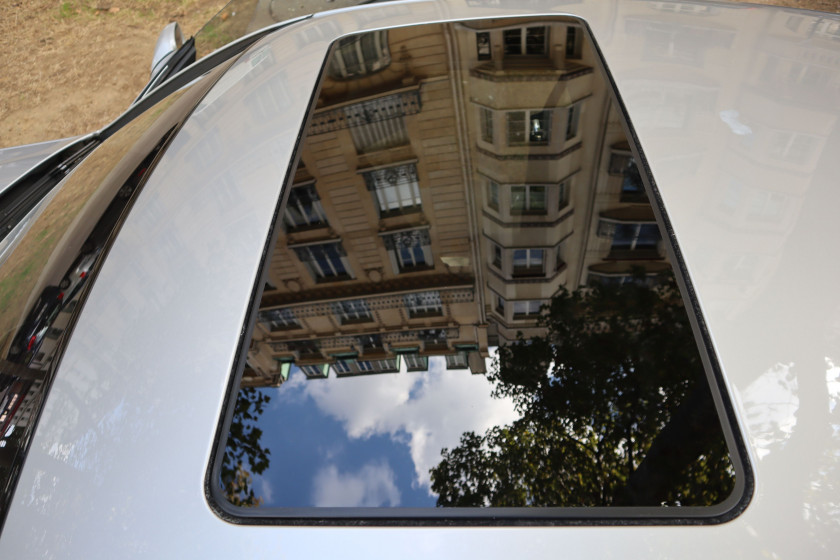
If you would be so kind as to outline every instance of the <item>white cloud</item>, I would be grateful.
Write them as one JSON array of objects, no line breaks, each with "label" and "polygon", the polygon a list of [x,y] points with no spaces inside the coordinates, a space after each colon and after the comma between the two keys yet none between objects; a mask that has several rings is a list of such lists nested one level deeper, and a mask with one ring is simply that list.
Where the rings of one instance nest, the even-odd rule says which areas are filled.
[{"label": "white cloud", "polygon": [[327,383],[305,383],[304,390],[324,413],[340,421],[350,438],[363,438],[375,435],[388,435],[394,440],[408,445],[415,469],[415,483],[429,489],[429,470],[440,462],[440,449],[456,447],[463,432],[474,431],[481,434],[490,427],[509,423],[518,417],[511,402],[490,397],[491,386],[484,375],[474,375],[466,370],[445,370],[443,358],[432,358],[429,373],[402,372],[398,374],[384,374],[331,380]]},{"label": "white cloud", "polygon": [[269,504],[272,503],[273,491],[273,487],[271,483],[268,479],[260,477],[259,483],[260,487],[260,491],[256,494],[263,498],[265,503]]},{"label": "white cloud", "polygon": [[790,437],[797,423],[797,415],[799,407],[798,382],[793,364],[778,363],[755,380],[743,391],[741,398],[750,430],[751,437],[759,458],[763,458],[774,449],[781,448]]},{"label": "white cloud", "polygon": [[317,507],[379,507],[386,506],[395,507],[399,505],[401,497],[396,485],[394,472],[386,462],[367,463],[357,473],[340,473],[335,465],[329,465],[319,471],[315,476],[313,482],[313,504]]}]

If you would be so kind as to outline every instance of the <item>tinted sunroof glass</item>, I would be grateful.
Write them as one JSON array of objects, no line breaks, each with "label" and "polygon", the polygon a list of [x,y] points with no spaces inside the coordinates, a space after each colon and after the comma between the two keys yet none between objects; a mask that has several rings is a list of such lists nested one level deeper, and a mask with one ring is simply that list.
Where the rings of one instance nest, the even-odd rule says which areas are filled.
[{"label": "tinted sunroof glass", "polygon": [[611,506],[630,506],[646,515],[679,516],[686,506],[705,506],[718,513],[732,506],[740,465],[730,455],[711,387],[668,254],[665,239],[594,47],[580,21],[557,19],[489,20],[382,30],[344,38],[335,43],[299,153],[300,161],[283,203],[240,387],[213,481],[218,495],[247,513],[292,518],[493,515],[563,517],[592,507],[597,516],[616,517]]}]

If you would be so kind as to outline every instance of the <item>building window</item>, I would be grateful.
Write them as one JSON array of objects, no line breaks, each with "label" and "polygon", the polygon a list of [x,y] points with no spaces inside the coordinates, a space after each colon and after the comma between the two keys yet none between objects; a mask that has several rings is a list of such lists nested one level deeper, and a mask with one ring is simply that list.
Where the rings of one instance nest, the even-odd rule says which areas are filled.
[{"label": "building window", "polygon": [[492,56],[491,51],[491,47],[490,32],[478,32],[476,35],[477,59],[480,60],[491,60]]},{"label": "building window", "polygon": [[351,359],[341,360],[337,360],[333,366],[339,376],[357,375],[375,373],[395,373],[399,371],[399,362],[397,358],[389,358],[391,359],[369,360],[355,360]]},{"label": "building window", "polygon": [[647,202],[647,197],[639,170],[631,158],[631,165],[626,168],[623,175],[621,191],[621,202]]},{"label": "building window", "polygon": [[405,119],[401,116],[372,122],[365,124],[350,127],[350,134],[357,152],[361,154],[407,145],[409,141],[405,121]]},{"label": "building window", "polygon": [[361,346],[364,351],[369,352],[373,350],[380,351],[384,349],[381,337],[381,335],[377,334],[373,334],[369,335],[362,335],[357,337],[357,342],[359,346]]},{"label": "building window", "polygon": [[428,357],[424,356],[420,356],[416,354],[404,354],[403,357],[405,361],[407,371],[424,371],[428,370]]},{"label": "building window", "polygon": [[331,60],[329,74],[334,78],[357,78],[384,69],[390,64],[391,60],[388,44],[388,34],[386,29],[343,38],[339,40]]},{"label": "building window", "polygon": [[636,164],[632,155],[629,151],[619,150],[614,149],[611,153],[608,170],[608,173],[612,175],[622,175],[631,166]]},{"label": "building window", "polygon": [[561,210],[568,205],[568,195],[569,189],[567,181],[563,181],[558,184],[558,210]]},{"label": "building window", "polygon": [[491,109],[484,107],[479,107],[480,117],[480,123],[481,137],[482,141],[489,143],[493,143],[494,138],[493,119],[493,112]]},{"label": "building window", "polygon": [[292,329],[301,328],[293,312],[288,309],[273,309],[259,312],[259,321],[266,325],[270,331],[288,330]]},{"label": "building window", "polygon": [[399,364],[397,358],[389,358],[387,359],[382,359],[373,361],[374,370],[380,373],[395,373],[399,371]]},{"label": "building window", "polygon": [[333,365],[337,375],[343,375],[350,374],[354,372],[352,365],[352,360],[337,360]]},{"label": "building window", "polygon": [[550,110],[526,110],[524,111],[511,111],[506,113],[507,119],[507,137],[508,145],[539,144],[547,144],[550,138],[551,114]]},{"label": "building window", "polygon": [[496,307],[495,309],[497,313],[504,317],[505,311],[506,300],[500,296],[496,295]]},{"label": "building window", "polygon": [[294,250],[299,259],[305,264],[314,278],[318,282],[351,279],[351,275],[344,250],[341,243],[328,243],[317,245],[311,245],[300,247],[295,247]]},{"label": "building window", "polygon": [[409,144],[409,140],[404,116],[416,114],[420,109],[420,100],[418,91],[409,91],[404,93],[386,95],[349,105],[343,108],[320,113],[315,126],[319,132],[333,130],[342,123],[348,127],[357,152],[366,153]]},{"label": "building window", "polygon": [[401,165],[363,172],[363,176],[368,190],[375,194],[381,217],[421,211],[421,200],[416,167],[414,163]]},{"label": "building window", "polygon": [[259,124],[273,118],[287,107],[291,98],[288,94],[284,81],[275,78],[270,83],[271,87],[255,88],[245,99],[243,104],[249,111],[254,121]]},{"label": "building window", "polygon": [[351,324],[371,321],[372,317],[367,303],[362,299],[356,300],[349,300],[337,302],[332,305],[333,311],[340,320],[342,324]]},{"label": "building window", "polygon": [[547,27],[542,26],[503,30],[504,55],[545,55],[547,51],[547,42],[548,36]]},{"label": "building window", "polygon": [[502,248],[496,244],[492,244],[493,250],[493,258],[492,262],[493,266],[500,270],[502,269]]},{"label": "building window", "polygon": [[429,269],[433,265],[429,234],[427,229],[417,229],[391,234],[384,236],[385,245],[395,269],[400,273]]},{"label": "building window", "polygon": [[817,138],[813,136],[789,131],[777,131],[773,133],[770,143],[768,152],[774,158],[778,158],[793,163],[801,164],[809,160],[818,144]]},{"label": "building window", "polygon": [[442,304],[439,291],[429,291],[404,295],[404,301],[409,313],[409,317],[414,318],[436,316],[442,315]]},{"label": "building window", "polygon": [[746,218],[751,220],[764,221],[777,221],[782,214],[787,204],[788,197],[782,194],[755,189],[752,193],[747,203]]},{"label": "building window", "polygon": [[342,371],[342,375],[355,374],[386,373],[395,373],[399,371],[399,360],[396,358],[390,358],[390,359],[368,360],[347,361],[348,363],[343,366],[346,371]]},{"label": "building window", "polygon": [[454,370],[465,369],[468,367],[467,354],[463,351],[453,355],[445,355],[446,363],[446,370]]},{"label": "building window", "polygon": [[579,29],[573,26],[569,26],[567,29],[566,36],[565,55],[567,59],[577,59],[581,58],[582,34]]},{"label": "building window", "polygon": [[606,237],[613,237],[609,255],[610,259],[660,258],[658,247],[661,239],[658,226],[652,223],[618,223],[602,220],[599,226],[599,236]]},{"label": "building window", "polygon": [[326,378],[328,375],[328,367],[327,363],[322,365],[304,365],[300,366],[300,370],[309,378]]},{"label": "building window", "polygon": [[498,210],[499,206],[499,185],[494,181],[488,179],[488,205],[492,208]]},{"label": "building window", "polygon": [[427,329],[423,330],[417,331],[417,339],[422,341],[426,350],[435,349],[442,349],[447,347],[447,334],[445,329]]},{"label": "building window", "polygon": [[546,201],[546,186],[540,185],[515,185],[511,187],[511,205],[510,209],[512,214],[521,214],[525,213],[544,214],[547,208]]},{"label": "building window", "polygon": [[558,245],[555,251],[555,272],[560,270],[566,265],[562,258],[562,254],[561,245]]},{"label": "building window", "polygon": [[544,276],[545,272],[545,251],[542,249],[515,249],[513,252],[513,276],[517,277],[530,276]]},{"label": "building window", "polygon": [[623,202],[647,202],[647,197],[642,180],[641,175],[634,158],[630,152],[622,150],[613,150],[610,157],[608,171],[610,175],[622,175],[621,196],[620,200]]},{"label": "building window", "polygon": [[314,184],[293,187],[290,193],[284,212],[284,221],[289,231],[301,228],[316,227],[323,227],[327,225],[327,220]]},{"label": "building window", "polygon": [[578,129],[580,113],[580,104],[574,104],[568,108],[566,132],[566,140],[569,140],[578,135]]},{"label": "building window", "polygon": [[521,319],[534,317],[539,315],[542,304],[542,301],[538,300],[527,300],[523,301],[514,301],[513,303],[514,319]]}]

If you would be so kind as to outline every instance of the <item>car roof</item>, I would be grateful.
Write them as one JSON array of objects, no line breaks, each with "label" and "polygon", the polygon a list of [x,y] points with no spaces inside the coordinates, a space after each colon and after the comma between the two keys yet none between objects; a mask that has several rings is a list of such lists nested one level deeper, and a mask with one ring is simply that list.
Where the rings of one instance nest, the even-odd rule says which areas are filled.
[{"label": "car roof", "polygon": [[[495,529],[490,539],[484,529],[263,527],[229,524],[209,508],[205,495],[205,477],[253,289],[283,184],[290,173],[298,138],[330,43],[348,33],[410,23],[555,12],[554,3],[474,7],[456,2],[419,2],[381,5],[316,16],[265,38],[242,56],[195,109],[150,176],[101,269],[65,353],[35,437],[0,542],[0,554],[51,555],[58,558],[251,555],[298,557],[358,554],[366,557],[450,555],[554,557],[558,551],[582,557],[622,552],[629,556],[708,556],[712,554],[829,556],[837,537],[837,511],[832,499],[840,441],[832,427],[836,420],[840,301],[835,285],[840,266],[822,247],[840,236],[840,226],[830,213],[839,201],[833,155],[838,154],[838,18],[782,9],[718,5],[703,13],[663,11],[653,3],[587,1],[562,7],[585,20],[604,58],[661,199],[720,365],[742,433],[748,442],[755,484],[753,502],[737,519],[714,527],[584,527]],[[248,105],[247,77],[257,71],[269,75],[250,87],[282,92],[284,109],[258,130],[245,125],[239,115]]]}]

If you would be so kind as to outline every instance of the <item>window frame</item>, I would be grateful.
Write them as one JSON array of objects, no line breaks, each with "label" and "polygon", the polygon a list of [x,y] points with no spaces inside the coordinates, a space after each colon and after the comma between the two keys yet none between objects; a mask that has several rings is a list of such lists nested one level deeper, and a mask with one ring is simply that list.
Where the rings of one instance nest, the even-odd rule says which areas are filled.
[{"label": "window frame", "polygon": [[373,321],[373,316],[369,307],[365,299],[355,299],[351,300],[341,300],[332,304],[333,313],[339,320],[342,325],[355,324],[369,322]]},{"label": "window frame", "polygon": [[580,125],[580,118],[582,110],[582,102],[575,102],[567,108],[565,139],[567,141],[571,140],[578,136]]},{"label": "window frame", "polygon": [[[550,29],[548,25],[532,26],[525,26],[502,30],[502,42],[503,56],[546,56],[549,54],[548,49],[550,42]],[[542,40],[539,42],[541,46],[536,49],[539,52],[529,52],[529,50],[534,50],[534,46],[538,43],[529,41],[532,30],[541,30],[542,36]],[[519,52],[511,52],[508,46],[516,46]],[[514,33],[520,36],[514,41],[509,41],[507,37],[514,38]]]},{"label": "window frame", "polygon": [[367,188],[372,194],[375,200],[380,219],[398,215],[418,212],[422,212],[422,199],[416,162],[405,162],[373,169],[360,171],[364,179]]},{"label": "window frame", "polygon": [[434,317],[443,315],[443,304],[439,290],[431,290],[430,291],[418,292],[403,295],[404,304],[410,319]]},{"label": "window frame", "polygon": [[476,32],[476,59],[480,61],[492,60],[492,41],[490,32],[486,31],[484,32]]},{"label": "window frame", "polygon": [[[391,59],[388,36],[388,30],[376,30],[368,32],[356,34],[341,38],[336,43],[328,60],[329,72],[330,77],[334,79],[353,79],[360,78],[387,68],[391,64]],[[374,56],[368,57],[369,53],[365,53],[365,47],[371,46],[362,44],[367,37],[372,37],[374,51]],[[356,57],[358,61],[351,63],[359,68],[348,67],[348,62],[344,59],[351,54]]]},{"label": "window frame", "polygon": [[[546,250],[543,248],[513,248],[511,258],[511,276],[514,278],[537,277],[544,277],[546,273]],[[524,253],[524,265],[517,266],[517,253]]]},{"label": "window frame", "polygon": [[494,144],[494,110],[490,108],[482,106],[479,106],[479,123],[480,137],[481,141],[490,144]]},{"label": "window frame", "polygon": [[[509,211],[511,215],[544,215],[548,213],[548,189],[552,185],[527,183],[528,184],[513,184],[509,185],[510,193],[510,200]],[[534,195],[537,190],[542,190],[542,207],[534,207],[535,203],[538,198]],[[522,190],[522,200],[524,203],[521,208],[516,206],[517,197],[514,190]]]},{"label": "window frame", "polygon": [[469,369],[468,353],[459,350],[456,354],[446,354],[445,357],[446,370],[464,370]]},{"label": "window frame", "polygon": [[513,320],[528,320],[536,317],[540,315],[542,306],[545,304],[543,300],[514,300],[512,302]]},{"label": "window frame", "polygon": [[[521,109],[505,111],[506,137],[507,145],[512,147],[527,146],[544,146],[550,144],[552,135],[551,132],[553,109],[540,108],[542,109]],[[534,114],[544,113],[547,117],[545,120],[545,126],[540,125],[540,128],[545,131],[546,135],[544,139],[532,139],[532,130],[529,125],[534,119]],[[522,115],[522,122],[514,122],[516,115]],[[523,129],[517,132],[515,129],[521,126]],[[521,134],[522,140],[515,139]]]},{"label": "window frame", "polygon": [[492,179],[487,179],[488,199],[488,206],[493,209],[498,211],[500,207],[500,184]]},{"label": "window frame", "polygon": [[[298,258],[304,265],[310,273],[316,283],[341,281],[352,279],[353,277],[346,254],[340,241],[335,242],[319,243],[293,247]],[[330,254],[322,253],[324,263],[331,265],[328,275],[319,260],[317,255],[313,252],[316,247],[325,252],[329,248],[333,248],[334,254]],[[301,258],[301,253],[306,253],[307,259]],[[341,271],[336,265],[341,264]]]},{"label": "window frame", "polygon": [[[290,191],[289,197],[283,213],[283,219],[286,230],[290,232],[329,226],[326,214],[320,200],[314,181],[294,185]],[[301,219],[296,218],[290,211],[290,206],[293,202]],[[308,201],[301,200],[308,197]]]},{"label": "window frame", "polygon": [[394,270],[396,274],[401,274],[434,269],[434,262],[431,247],[431,240],[427,228],[416,228],[397,232],[381,234]]},{"label": "window frame", "polygon": [[295,315],[293,310],[288,308],[281,308],[262,311],[257,321],[268,327],[269,332],[273,332],[297,329],[301,328],[300,323]]}]

